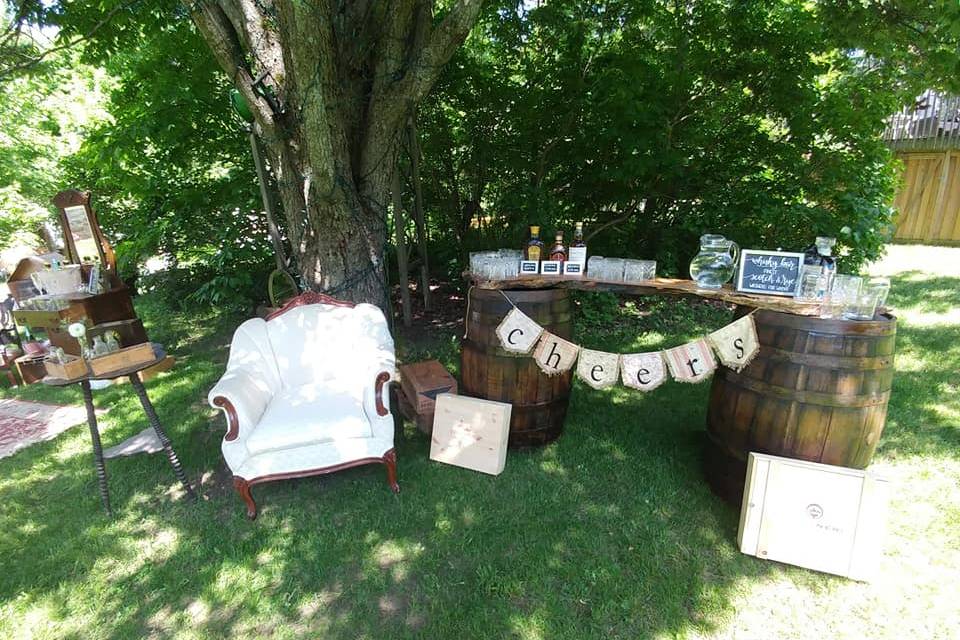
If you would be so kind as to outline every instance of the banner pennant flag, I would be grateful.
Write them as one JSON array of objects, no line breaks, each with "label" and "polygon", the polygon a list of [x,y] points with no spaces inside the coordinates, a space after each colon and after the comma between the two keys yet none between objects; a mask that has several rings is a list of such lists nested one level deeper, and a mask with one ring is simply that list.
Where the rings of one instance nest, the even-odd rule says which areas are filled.
[{"label": "banner pennant flag", "polygon": [[515,353],[528,354],[537,342],[544,330],[543,328],[516,307],[514,307],[507,315],[496,329],[496,333],[504,350]]},{"label": "banner pennant flag", "polygon": [[752,315],[748,315],[708,335],[707,339],[715,350],[722,364],[738,372],[750,363],[759,350],[759,344]]},{"label": "banner pennant flag", "polygon": [[549,376],[558,375],[571,369],[576,361],[579,350],[579,346],[554,335],[544,329],[533,355],[540,369]]},{"label": "banner pennant flag", "polygon": [[701,338],[692,342],[665,351],[664,356],[667,362],[671,375],[679,382],[698,383],[709,377],[716,367],[716,362],[713,356],[712,351],[707,341]]},{"label": "banner pennant flag", "polygon": [[623,354],[621,358],[621,376],[623,385],[643,391],[652,391],[661,385],[667,378],[667,372],[661,352],[649,352],[647,353]]},{"label": "banner pennant flag", "polygon": [[581,348],[576,370],[578,377],[590,386],[596,389],[602,389],[615,385],[619,375],[619,354],[604,352]]}]

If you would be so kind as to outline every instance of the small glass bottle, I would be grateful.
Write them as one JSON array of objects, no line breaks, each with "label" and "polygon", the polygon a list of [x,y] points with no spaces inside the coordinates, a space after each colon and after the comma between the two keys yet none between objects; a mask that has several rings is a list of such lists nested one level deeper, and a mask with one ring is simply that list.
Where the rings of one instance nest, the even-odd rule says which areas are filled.
[{"label": "small glass bottle", "polygon": [[117,332],[115,331],[108,331],[105,335],[105,343],[109,353],[115,352],[120,350],[120,345]]},{"label": "small glass bottle", "polygon": [[567,250],[563,242],[563,231],[557,231],[554,244],[550,251],[550,261],[558,261],[562,262],[567,260]]},{"label": "small glass bottle", "polygon": [[107,344],[103,341],[102,337],[98,335],[99,336],[94,336],[92,350],[95,357],[105,355],[110,352]]},{"label": "small glass bottle", "polygon": [[573,262],[577,262],[585,265],[587,258],[587,246],[583,236],[583,222],[577,222],[575,226],[574,236],[569,251],[568,261]]},{"label": "small glass bottle", "polygon": [[535,261],[540,262],[543,258],[543,250],[544,244],[539,236],[540,232],[540,227],[533,224],[530,228],[530,236],[524,248],[524,259],[530,261]]}]

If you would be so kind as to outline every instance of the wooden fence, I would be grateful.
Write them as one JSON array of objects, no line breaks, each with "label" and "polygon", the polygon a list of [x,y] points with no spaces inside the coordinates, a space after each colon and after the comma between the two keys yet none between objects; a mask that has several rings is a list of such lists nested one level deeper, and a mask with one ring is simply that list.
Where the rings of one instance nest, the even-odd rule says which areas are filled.
[{"label": "wooden fence", "polygon": [[960,244],[960,97],[946,95],[933,91],[926,91],[917,98],[915,103],[889,118],[883,137],[904,163],[903,182],[894,203],[897,210],[895,240],[933,244]]},{"label": "wooden fence", "polygon": [[930,244],[960,244],[960,151],[947,150],[940,152],[910,152],[898,154],[904,164],[903,183],[894,203],[898,213],[894,240],[920,242]]}]

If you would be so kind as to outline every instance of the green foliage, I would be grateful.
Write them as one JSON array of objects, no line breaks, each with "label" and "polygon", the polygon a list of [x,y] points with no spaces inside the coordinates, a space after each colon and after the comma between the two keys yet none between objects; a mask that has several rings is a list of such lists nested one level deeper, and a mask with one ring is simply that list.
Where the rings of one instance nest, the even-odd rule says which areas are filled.
[{"label": "green foliage", "polygon": [[51,197],[64,187],[64,159],[78,149],[83,136],[89,128],[108,117],[101,107],[110,79],[101,71],[80,63],[76,52],[61,52],[51,57],[48,63],[28,74],[19,75],[0,84],[0,177],[0,249],[17,244],[38,245],[40,224],[52,216]]},{"label": "green foliage", "polygon": [[[957,272],[958,250],[940,250],[931,262],[929,248],[920,247],[895,270],[891,298],[898,315],[897,356],[887,423],[870,469],[898,481],[891,495],[889,531],[879,567],[883,578],[868,584],[742,555],[736,547],[737,509],[711,495],[700,466],[710,382],[694,385],[669,382],[648,395],[622,387],[600,391],[575,383],[562,437],[548,447],[509,452],[505,471],[496,478],[429,460],[430,439],[408,423],[395,437],[402,493],[391,495],[378,464],[306,480],[270,482],[253,489],[262,511],[257,522],[248,521],[219,451],[225,420],[202,400],[223,371],[230,334],[243,318],[201,310],[177,313],[147,295],[135,303],[149,334],[178,358],[176,368],[147,382],[148,393],[201,500],[194,503],[181,494],[165,455],[139,455],[106,461],[115,517],[104,517],[96,487],[89,434],[82,424],[0,460],[0,558],[0,638],[113,640],[133,638],[426,639],[510,638],[564,640],[787,638],[951,639],[959,568],[960,400],[955,373],[960,367],[960,276],[912,271],[920,262]],[[648,327],[673,326],[661,335],[636,331],[637,311],[624,304],[613,325],[581,331],[576,340],[589,347],[624,352],[667,348],[721,326],[728,318],[699,303],[672,301],[644,318]],[[113,446],[145,428],[144,414],[129,384],[94,391],[105,446]],[[405,362],[435,358],[455,368],[461,331],[453,324],[424,324],[411,332],[397,331],[398,356]],[[82,405],[80,390],[30,385],[0,395]],[[619,324],[630,325],[630,333],[611,332]]]},{"label": "green foliage", "polygon": [[168,295],[174,304],[246,304],[266,298],[266,276],[274,264],[245,129],[232,113],[229,102],[229,82],[218,72],[206,46],[187,20],[140,26],[134,34],[124,28],[114,49],[96,50],[107,70],[117,78],[117,86],[110,96],[109,108],[115,121],[90,133],[80,151],[71,159],[70,170],[74,181],[95,191],[101,223],[110,237],[117,239],[122,274],[128,281],[136,278],[146,259],[160,254],[173,266],[171,273],[144,278],[143,285],[150,290],[162,283],[172,288]]},{"label": "green foliage", "polygon": [[[721,232],[746,246],[800,250],[818,234],[838,237],[848,270],[878,255],[889,236],[896,176],[890,154],[880,139],[884,118],[923,88],[944,83],[950,62],[956,66],[958,33],[942,29],[944,18],[928,7],[900,20],[885,15],[882,5],[802,2],[750,3],[710,0],[681,5],[671,2],[590,2],[559,0],[528,10],[491,8],[446,72],[432,99],[420,111],[433,220],[463,247],[461,254],[479,247],[519,245],[530,222],[569,231],[575,220],[586,220],[592,253],[657,257],[661,272],[684,275],[702,232]],[[930,29],[926,42],[945,64],[928,67],[910,56],[909,30]],[[870,31],[849,24],[869,17]],[[952,42],[953,58],[944,55]]]}]

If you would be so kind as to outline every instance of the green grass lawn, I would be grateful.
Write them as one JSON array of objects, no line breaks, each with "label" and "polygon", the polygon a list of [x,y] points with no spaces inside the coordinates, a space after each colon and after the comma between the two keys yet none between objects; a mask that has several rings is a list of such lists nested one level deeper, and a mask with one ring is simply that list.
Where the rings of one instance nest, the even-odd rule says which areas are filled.
[{"label": "green grass lawn", "polygon": [[[107,461],[115,518],[105,518],[100,505],[85,425],[0,462],[0,638],[276,637],[281,638],[897,638],[957,637],[960,621],[956,584],[960,577],[960,274],[922,273],[914,261],[896,271],[891,302],[899,316],[897,371],[886,429],[873,467],[897,483],[879,579],[863,584],[744,556],[734,547],[738,513],[710,493],[698,467],[709,385],[667,384],[648,395],[620,388],[600,392],[576,385],[563,438],[549,447],[509,454],[504,474],[496,478],[428,461],[429,440],[408,426],[397,438],[401,495],[389,492],[381,466],[362,467],[330,476],[257,486],[260,518],[250,523],[229,481],[219,450],[225,421],[206,406],[205,395],[223,369],[235,317],[172,313],[143,300],[138,303],[152,339],[165,343],[178,358],[176,369],[147,383],[149,392],[191,478],[203,492],[198,505],[186,500],[162,454]],[[650,298],[619,307],[607,296],[582,295],[579,299],[577,340],[588,347],[618,351],[672,346],[724,324],[731,315],[724,307]],[[147,426],[128,385],[95,392],[107,447]],[[399,356],[406,361],[435,356],[456,369],[458,326],[440,322],[398,335]],[[34,386],[3,395],[79,404],[79,392]]]}]

